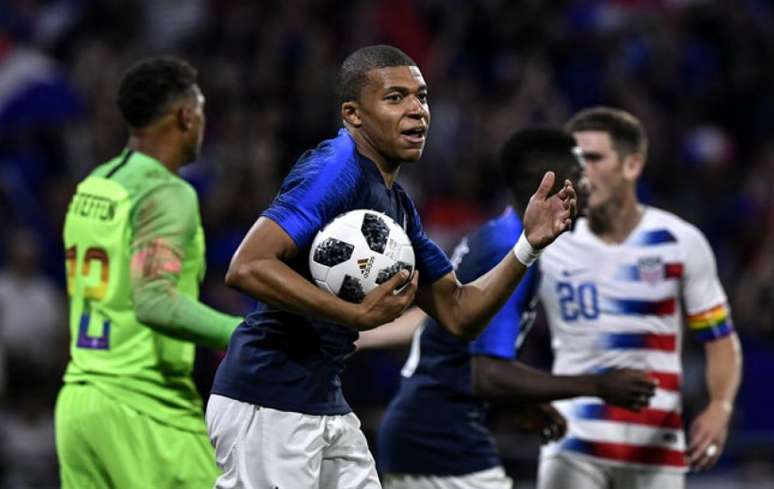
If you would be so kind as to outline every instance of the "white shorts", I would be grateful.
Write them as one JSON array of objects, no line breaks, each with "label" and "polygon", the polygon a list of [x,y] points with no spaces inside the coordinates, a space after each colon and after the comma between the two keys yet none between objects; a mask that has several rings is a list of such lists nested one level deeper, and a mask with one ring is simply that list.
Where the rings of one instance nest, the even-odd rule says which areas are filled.
[{"label": "white shorts", "polygon": [[513,489],[513,481],[505,473],[502,467],[498,466],[490,469],[461,476],[421,476],[401,474],[387,474],[384,479],[384,489]]},{"label": "white shorts", "polygon": [[365,437],[360,430],[360,420],[353,414],[327,416],[286,412],[258,406],[217,395],[211,395],[207,407],[206,418],[210,439],[215,448],[217,465],[225,472],[216,482],[215,489],[381,489],[373,458],[369,451]]},{"label": "white shorts", "polygon": [[595,463],[583,457],[562,453],[540,458],[537,489],[685,489],[685,474],[659,470],[650,470],[631,467],[617,466],[601,463]]}]

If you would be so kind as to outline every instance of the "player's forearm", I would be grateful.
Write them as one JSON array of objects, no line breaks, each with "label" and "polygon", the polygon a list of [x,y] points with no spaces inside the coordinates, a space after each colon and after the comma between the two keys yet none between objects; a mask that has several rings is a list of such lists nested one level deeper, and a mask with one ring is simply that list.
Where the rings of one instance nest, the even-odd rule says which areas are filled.
[{"label": "player's forearm", "polygon": [[347,302],[317,287],[280,260],[272,258],[265,258],[231,265],[226,276],[226,284],[231,287],[272,306],[298,314],[313,315],[325,320],[354,327],[357,327],[355,305]]},{"label": "player's forearm", "polygon": [[705,345],[706,359],[706,379],[710,402],[719,404],[730,415],[741,380],[742,370],[742,354],[737,335],[734,333],[722,339],[710,342]]},{"label": "player's forearm", "polygon": [[503,306],[520,282],[527,270],[525,266],[509,253],[500,263],[488,272],[472,282],[462,285],[458,285],[450,296],[449,304],[442,304],[435,308],[437,319],[453,333],[464,338],[476,338],[489,323],[492,318]]},{"label": "player's forearm", "polygon": [[359,337],[355,344],[358,350],[366,349],[395,347],[408,345],[411,341],[416,331],[427,317],[425,313],[418,307],[414,307],[395,320],[372,330],[361,332]]},{"label": "player's forearm", "polygon": [[241,321],[241,318],[225,314],[180,293],[170,284],[160,280],[141,285],[135,288],[134,293],[135,312],[139,321],[151,328],[165,335],[211,348],[221,349],[226,347],[234,330]]},{"label": "player's forearm", "polygon": [[555,376],[520,363],[488,357],[480,356],[472,358],[472,374],[473,390],[475,395],[482,398],[515,404],[544,402],[580,396],[592,396],[597,395],[596,383],[592,378],[585,376]]}]

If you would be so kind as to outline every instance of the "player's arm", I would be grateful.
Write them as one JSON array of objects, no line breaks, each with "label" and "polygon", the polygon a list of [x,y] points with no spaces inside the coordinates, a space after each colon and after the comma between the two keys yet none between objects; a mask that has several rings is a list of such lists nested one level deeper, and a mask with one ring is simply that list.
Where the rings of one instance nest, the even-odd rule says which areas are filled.
[{"label": "player's arm", "polygon": [[706,381],[710,402],[693,422],[689,430],[688,459],[693,469],[700,470],[707,469],[714,465],[722,453],[727,437],[733,406],[740,383],[742,372],[742,352],[726,303],[726,297],[717,275],[717,268],[714,254],[706,239],[698,229],[691,227],[679,237],[685,244],[683,288],[684,303],[688,313],[687,324],[696,339],[704,343],[706,358]]},{"label": "player's arm", "polygon": [[593,396],[600,397],[608,403],[637,411],[646,406],[655,391],[655,384],[644,372],[630,369],[613,370],[599,374],[570,376],[553,375],[518,362],[489,356],[479,355],[472,358],[472,384],[474,395],[486,399],[514,404],[538,403],[581,396]]},{"label": "player's arm", "polygon": [[155,189],[138,203],[133,219],[135,233],[132,242],[131,281],[135,313],[139,321],[151,328],[168,336],[215,348],[223,348],[227,345],[232,332],[240,322],[241,318],[224,314],[180,293],[177,288],[184,262],[184,249],[194,239],[198,221],[198,203],[192,190],[181,186],[171,185]]},{"label": "player's arm", "polygon": [[380,348],[385,348],[405,346],[410,344],[415,333],[427,317],[427,314],[418,307],[413,307],[393,321],[384,325],[368,331],[361,332],[355,345],[358,350]]},{"label": "player's arm", "polygon": [[690,441],[688,449],[689,462],[694,470],[704,470],[713,466],[720,456],[726,441],[735,399],[741,382],[742,368],[742,355],[739,339],[734,331],[726,336],[716,340],[706,342],[704,346],[706,357],[705,377],[709,396],[709,403],[692,424],[690,428]]},{"label": "player's arm", "polygon": [[740,385],[742,372],[742,357],[741,348],[736,332],[719,340],[705,344],[706,362],[706,379],[711,407],[730,415],[733,409],[733,405]]},{"label": "player's arm", "polygon": [[370,329],[393,320],[401,314],[413,301],[418,281],[418,273],[414,276],[411,283],[399,294],[393,294],[393,290],[398,287],[407,279],[408,272],[402,271],[369,293],[360,304],[350,303],[320,289],[286,264],[299,253],[295,243],[285,230],[270,218],[260,217],[248,232],[233,257],[226,276],[227,285],[275,307],[300,314],[313,315],[322,319],[350,326],[359,330]]},{"label": "player's arm", "polygon": [[562,437],[566,431],[566,421],[553,407],[545,403],[554,400],[580,396],[597,396],[627,408],[637,410],[647,404],[654,391],[655,385],[640,371],[617,371],[599,375],[567,376],[555,376],[527,366],[515,360],[516,346],[520,339],[528,330],[533,314],[529,312],[534,306],[534,296],[537,286],[536,273],[528,273],[515,292],[493,319],[481,335],[470,344],[471,362],[471,385],[474,396],[511,406],[518,426],[523,430],[539,433],[545,442]]},{"label": "player's arm", "polygon": [[[575,211],[576,199],[575,192],[568,180],[560,192],[553,196],[548,197],[555,178],[553,172],[548,172],[544,177],[536,193],[532,196],[525,212],[523,237],[516,246],[513,253],[509,253],[492,269],[477,279],[467,284],[461,284],[453,271],[417,292],[417,304],[455,335],[465,338],[475,338],[486,326],[492,317],[505,303],[526,272],[528,267],[524,263],[534,259],[535,251],[547,246],[560,234],[568,229]],[[520,253],[521,260],[516,258],[516,253]]]},{"label": "player's arm", "polygon": [[694,469],[703,470],[712,467],[720,456],[726,441],[735,398],[741,381],[742,363],[741,348],[736,334],[732,333],[724,338],[705,344],[706,361],[706,380],[710,403],[691,425],[690,432],[690,442],[688,450],[689,462]]}]

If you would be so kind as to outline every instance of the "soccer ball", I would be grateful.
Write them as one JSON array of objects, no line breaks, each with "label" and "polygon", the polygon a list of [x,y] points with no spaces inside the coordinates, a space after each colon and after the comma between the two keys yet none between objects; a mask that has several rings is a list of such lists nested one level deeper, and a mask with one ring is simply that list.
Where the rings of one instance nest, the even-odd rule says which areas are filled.
[{"label": "soccer ball", "polygon": [[403,269],[407,269],[412,277],[415,264],[414,252],[410,241],[404,230],[385,214],[370,210],[353,210],[337,217],[318,232],[311,246],[309,257],[309,266],[312,277],[319,287],[347,301],[361,303],[365,295]]}]

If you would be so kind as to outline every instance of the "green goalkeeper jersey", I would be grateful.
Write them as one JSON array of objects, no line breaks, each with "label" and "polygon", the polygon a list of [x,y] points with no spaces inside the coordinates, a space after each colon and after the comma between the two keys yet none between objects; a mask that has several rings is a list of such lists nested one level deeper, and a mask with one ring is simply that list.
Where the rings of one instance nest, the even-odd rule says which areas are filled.
[{"label": "green goalkeeper jersey", "polygon": [[117,157],[99,166],[80,184],[68,208],[64,229],[68,291],[70,298],[71,359],[64,377],[65,383],[84,383],[94,386],[113,399],[167,424],[191,431],[206,431],[202,420],[202,404],[192,378],[196,342],[207,346],[224,347],[239,319],[213,310],[197,301],[199,285],[205,271],[204,242],[196,193],[190,185],[151,157],[128,149]]}]

